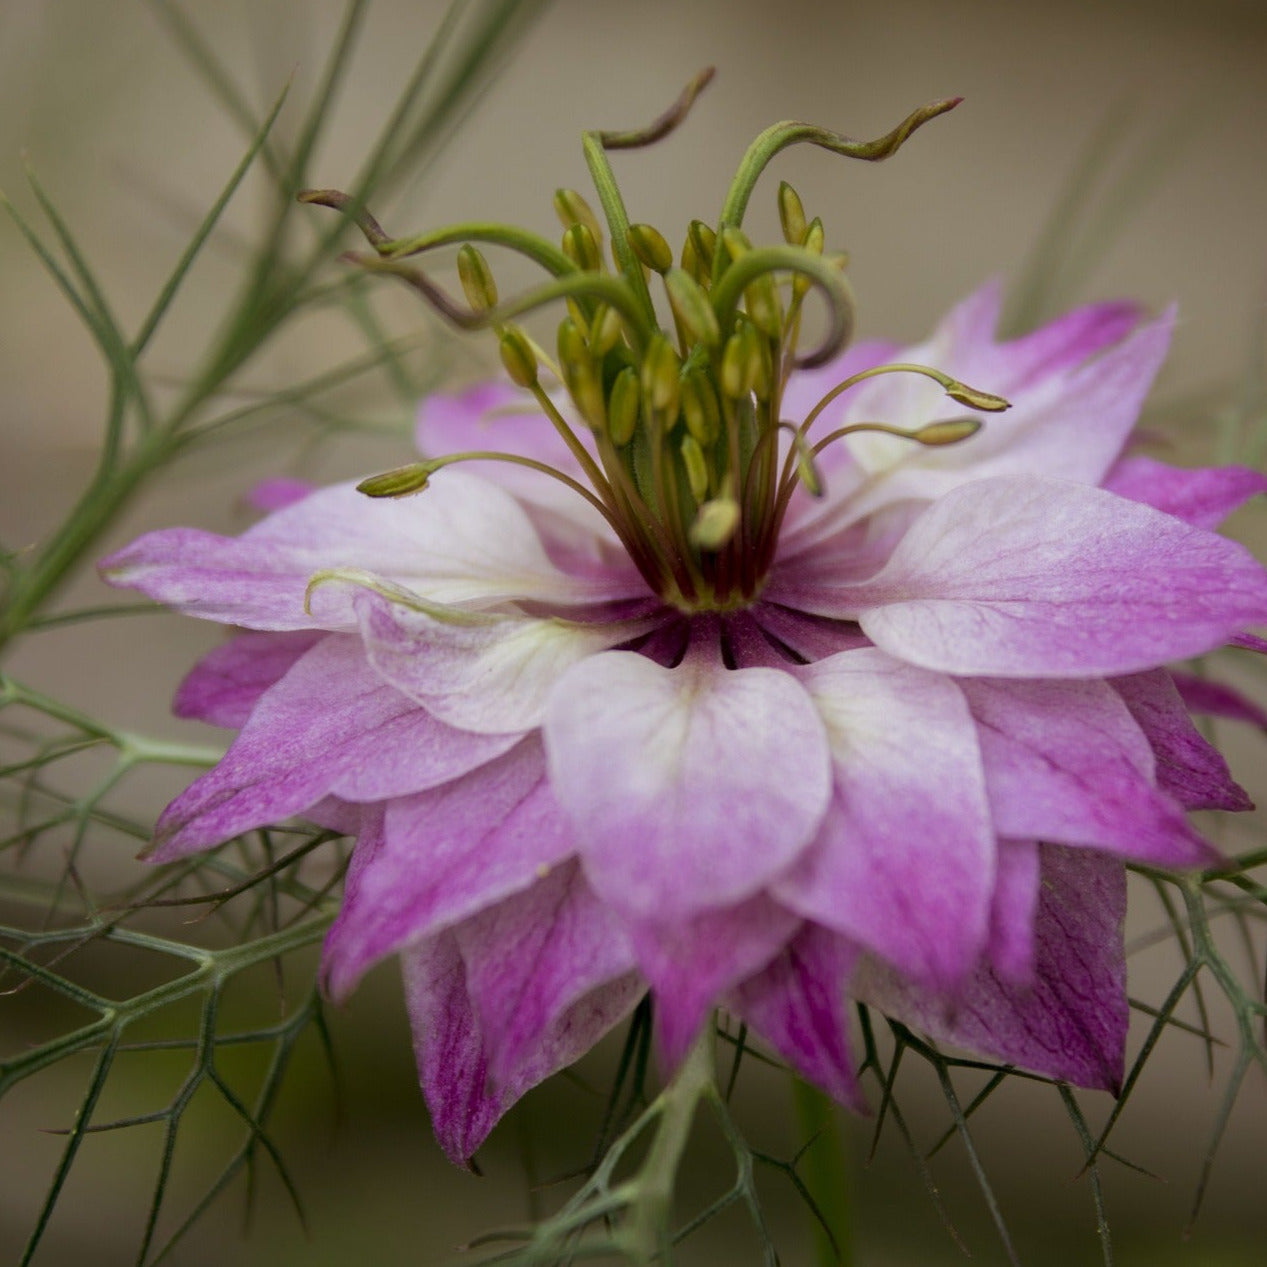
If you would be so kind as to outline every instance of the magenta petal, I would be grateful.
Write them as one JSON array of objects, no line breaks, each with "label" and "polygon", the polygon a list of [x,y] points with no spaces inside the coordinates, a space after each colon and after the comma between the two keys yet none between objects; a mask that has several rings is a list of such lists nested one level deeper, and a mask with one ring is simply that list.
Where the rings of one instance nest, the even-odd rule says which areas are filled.
[{"label": "magenta petal", "polygon": [[850,1010],[846,992],[860,954],[850,941],[822,927],[807,923],[766,968],[741,983],[731,993],[728,1005],[777,1051],[799,1073],[839,1101],[862,1113],[868,1109],[859,1087],[848,1035]]},{"label": "magenta petal", "polygon": [[787,595],[774,577],[766,596],[819,614],[856,618],[875,644],[900,659],[954,674],[1018,677],[1096,677],[1123,674],[1212,650],[1247,626],[1267,620],[1267,573],[1241,545],[1101,490],[1034,476],[984,480],[958,487],[937,501],[914,523],[878,576],[861,584],[836,588],[817,586]]},{"label": "magenta petal", "polygon": [[858,996],[885,1014],[925,1032],[935,1039],[1081,1086],[1117,1092],[1121,1085],[1129,1014],[1122,932],[1126,895],[1125,870],[1116,860],[1096,853],[1042,845],[1042,880],[1035,926],[1036,961],[1032,986],[1005,983],[986,967],[953,1000],[900,979],[889,967],[865,964],[855,979]]},{"label": "magenta petal", "polygon": [[1120,459],[1109,472],[1103,483],[1104,488],[1120,496],[1146,504],[1201,528],[1214,529],[1237,508],[1252,497],[1267,492],[1267,475],[1242,466],[1189,469],[1177,468],[1143,456],[1131,456]]},{"label": "magenta petal", "polygon": [[761,894],[736,906],[672,919],[647,918],[630,921],[630,930],[639,967],[653,990],[657,1044],[666,1068],[671,1071],[683,1057],[723,994],[768,965],[799,929],[800,920],[766,896]]},{"label": "magenta petal", "polygon": [[1151,745],[1156,758],[1156,780],[1159,787],[1189,809],[1219,809],[1237,811],[1252,809],[1252,803],[1244,790],[1233,780],[1224,758],[1196,728],[1170,674],[1164,668],[1117,679],[1112,683]]},{"label": "magenta petal", "polygon": [[1188,673],[1172,671],[1171,676],[1185,705],[1192,711],[1243,722],[1267,731],[1267,711],[1233,687]]},{"label": "magenta petal", "polygon": [[996,883],[991,906],[989,935],[985,955],[986,961],[1001,980],[1027,985],[1033,978],[1035,952],[1034,939],[1034,919],[1037,906],[1040,881],[1040,861],[1038,847],[1033,841],[999,841]]},{"label": "magenta petal", "polygon": [[895,964],[901,971],[947,988],[965,976],[977,962],[987,935],[995,871],[995,841],[974,724],[962,694],[951,679],[899,663],[874,648],[841,653],[798,671],[826,727],[833,763],[833,801],[811,846],[771,887],[772,894],[803,917],[830,928]]},{"label": "magenta petal", "polygon": [[217,726],[241,728],[264,693],[285,675],[301,657],[326,635],[320,631],[296,631],[288,633],[247,633],[239,635],[211,651],[189,672],[180,685],[173,702],[173,710],[178,717],[201,720]]},{"label": "magenta petal", "polygon": [[326,938],[322,970],[330,994],[343,997],[373,962],[535,884],[548,870],[576,851],[571,830],[556,805],[547,782],[540,740],[533,735],[497,759],[461,777],[422,793],[390,800],[381,832],[363,832],[356,847],[339,916]]},{"label": "magenta petal", "polygon": [[620,651],[597,654],[573,666],[558,682],[546,710],[545,736],[552,786],[575,826],[588,878],[605,900],[630,915],[668,921],[710,908],[728,907],[756,893],[802,851],[816,831],[831,790],[823,725],[802,686],[787,672],[769,668],[728,670],[705,654],[691,655],[675,669],[666,669],[641,655]]},{"label": "magenta petal", "polygon": [[375,675],[366,662],[358,639],[332,634],[313,648],[263,697],[221,762],[182,793],[164,812],[157,825],[152,860],[165,862],[303,811],[329,794],[351,801],[375,801],[416,791],[451,780],[503,753],[515,742],[515,736],[483,736],[455,730],[434,718]]},{"label": "magenta petal", "polygon": [[501,1084],[516,1085],[524,1069],[569,1064],[630,1010],[646,988],[636,972],[632,944],[588,886],[576,863],[566,863],[529,889],[480,913],[454,930],[467,968],[467,983],[485,1038],[492,1076]]},{"label": "magenta petal", "polygon": [[1014,839],[1037,839],[1110,850],[1123,856],[1163,866],[1186,867],[1210,865],[1218,855],[1189,825],[1179,806],[1154,785],[1154,757],[1147,739],[1118,695],[1105,682],[965,679],[961,684],[977,723],[993,819],[999,835]]}]

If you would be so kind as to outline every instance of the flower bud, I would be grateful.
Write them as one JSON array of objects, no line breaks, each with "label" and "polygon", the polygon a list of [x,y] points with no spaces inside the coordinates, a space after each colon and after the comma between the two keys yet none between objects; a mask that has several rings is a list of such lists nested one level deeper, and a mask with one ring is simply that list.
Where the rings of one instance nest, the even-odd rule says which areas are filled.
[{"label": "flower bud", "polygon": [[689,530],[689,538],[696,547],[708,551],[719,551],[733,536],[740,523],[740,507],[736,501],[728,497],[724,497],[705,502],[700,508]]},{"label": "flower bud", "polygon": [[597,240],[590,229],[584,223],[577,223],[570,226],[564,233],[562,241],[563,251],[574,264],[583,271],[600,271],[602,267],[602,252]]},{"label": "flower bud", "polygon": [[499,350],[503,366],[511,380],[518,386],[525,388],[532,388],[538,380],[538,364],[536,355],[524,333],[518,327],[508,327],[501,335]]},{"label": "flower bud", "polygon": [[646,267],[657,273],[663,274],[672,266],[673,258],[671,248],[659,231],[649,224],[638,223],[629,226],[627,233],[627,241],[636,258]]},{"label": "flower bud", "polygon": [[357,486],[357,491],[373,498],[395,498],[409,495],[422,491],[428,486],[430,474],[436,469],[433,462],[418,462],[363,479]]},{"label": "flower bud", "polygon": [[608,404],[608,428],[610,437],[615,445],[622,447],[631,441],[636,430],[641,402],[641,393],[636,373],[632,367],[625,367],[615,379]]},{"label": "flower bud", "polygon": [[663,334],[656,333],[652,338],[644,354],[641,385],[643,394],[653,409],[666,416],[670,422],[676,417],[680,395],[680,374],[681,364],[676,352]]},{"label": "flower bud", "polygon": [[555,191],[553,202],[556,213],[565,231],[575,224],[583,224],[590,232],[596,241],[601,243],[603,236],[601,225],[595,213],[583,196],[575,190],[560,188]]},{"label": "flower bud", "polygon": [[496,306],[498,298],[497,287],[486,259],[478,249],[468,243],[461,247],[456,256],[460,282],[467,300],[473,310],[482,313]]},{"label": "flower bud", "polygon": [[682,438],[680,450],[690,489],[695,500],[702,503],[707,496],[709,484],[709,474],[703,451],[698,443],[692,435],[688,434]]},{"label": "flower bud", "polygon": [[670,305],[690,344],[701,343],[709,347],[717,346],[721,340],[721,332],[714,309],[703,289],[684,269],[671,267],[665,272],[664,281]]},{"label": "flower bud", "polygon": [[689,432],[701,446],[708,447],[715,443],[720,433],[720,408],[713,387],[705,375],[697,372],[689,374],[682,382],[681,397],[682,412]]},{"label": "flower bud", "polygon": [[799,196],[790,184],[783,180],[778,189],[778,209],[781,226],[786,242],[791,245],[798,246],[804,242],[807,226],[803,205]]}]

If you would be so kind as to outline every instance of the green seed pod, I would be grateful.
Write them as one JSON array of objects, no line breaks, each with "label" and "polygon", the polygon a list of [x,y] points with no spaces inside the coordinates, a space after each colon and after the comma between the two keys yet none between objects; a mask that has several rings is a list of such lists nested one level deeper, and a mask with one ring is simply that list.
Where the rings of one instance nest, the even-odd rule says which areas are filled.
[{"label": "green seed pod", "polygon": [[689,432],[701,446],[708,447],[715,443],[720,433],[721,420],[719,403],[713,388],[707,377],[701,372],[691,373],[683,380],[681,402],[683,415]]},{"label": "green seed pod", "polygon": [[460,282],[467,300],[473,310],[482,313],[495,307],[498,299],[497,287],[486,259],[478,249],[468,243],[461,247],[456,256]]},{"label": "green seed pod", "polygon": [[536,355],[524,333],[518,327],[509,327],[502,333],[499,348],[502,363],[512,382],[523,388],[530,388],[535,385],[538,379],[538,364]]},{"label": "green seed pod", "polygon": [[673,265],[672,249],[659,231],[649,224],[638,223],[630,225],[626,236],[630,248],[641,263],[654,272],[663,274]]},{"label": "green seed pod", "polygon": [[700,286],[684,269],[671,267],[664,273],[664,281],[670,305],[690,344],[703,344],[709,347],[716,347],[721,342],[721,334],[716,315],[708,297]]},{"label": "green seed pod", "polygon": [[636,431],[641,402],[641,393],[637,375],[632,367],[625,367],[615,379],[608,404],[608,427],[611,440],[618,446],[622,447],[631,441]]},{"label": "green seed pod", "polygon": [[778,209],[781,226],[786,242],[791,245],[801,245],[804,241],[807,225],[803,204],[798,194],[791,185],[783,180],[778,189]]},{"label": "green seed pod", "polygon": [[556,213],[565,230],[578,223],[587,226],[596,241],[601,243],[604,235],[598,218],[588,203],[580,193],[572,189],[560,188],[554,194],[553,202]]},{"label": "green seed pod", "polygon": [[565,230],[562,241],[563,251],[574,264],[584,271],[601,271],[603,262],[601,249],[591,230],[584,223],[575,223]]}]

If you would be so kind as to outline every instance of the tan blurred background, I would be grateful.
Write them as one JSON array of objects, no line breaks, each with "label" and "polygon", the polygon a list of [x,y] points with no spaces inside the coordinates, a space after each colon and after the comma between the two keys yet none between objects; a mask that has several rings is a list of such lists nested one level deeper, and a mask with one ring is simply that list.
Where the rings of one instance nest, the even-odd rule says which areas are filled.
[{"label": "tan blurred background", "polygon": [[[1017,277],[1085,142],[1112,108],[1134,102],[1136,151],[1193,114],[1194,133],[1078,299],[1129,295],[1155,308],[1177,298],[1182,317],[1159,395],[1206,417],[1244,367],[1267,296],[1267,6],[1259,1],[893,0],[868,4],[737,0],[557,0],[438,163],[384,213],[395,233],[467,218],[508,219],[553,235],[550,195],[558,185],[586,186],[579,130],[637,125],[657,113],[702,64],[721,72],[684,130],[660,147],[615,159],[631,214],[679,241],[689,217],[713,218],[747,140],[776,118],[799,117],[870,137],[886,130],[918,102],[957,93],[968,99],[887,165],[864,167],[806,149],[782,156],[754,201],[754,228],[772,234],[777,179],[791,179],[836,246],[849,248],[864,334],[917,339],[950,304],[993,274]],[[135,325],[243,146],[144,3],[116,0],[0,0],[0,185],[29,212],[18,155],[23,148],[78,232],[124,324]],[[482,1182],[448,1168],[432,1144],[413,1077],[394,971],[386,967],[335,1020],[347,1101],[337,1126],[317,1060],[306,1057],[281,1109],[281,1131],[312,1212],[311,1239],[302,1239],[273,1180],[264,1181],[253,1237],[239,1240],[240,1192],[227,1196],[170,1260],[177,1263],[433,1264],[484,1227],[527,1216],[522,1151],[532,1139],[534,1173],[560,1173],[583,1159],[592,1105],[565,1083],[532,1095],[487,1148]],[[1149,1070],[1116,1144],[1165,1182],[1111,1167],[1105,1179],[1123,1263],[1257,1264],[1267,1260],[1267,1216],[1262,1204],[1267,1102],[1253,1074],[1226,1137],[1194,1241],[1179,1238],[1228,1056],[1211,1086],[1198,1041],[1172,1034]],[[106,381],[87,341],[11,226],[0,228],[0,540],[26,544],[55,523],[92,467]],[[171,689],[216,630],[161,616],[46,634],[16,649],[13,672],[119,724],[173,737],[213,737],[166,715]],[[266,474],[357,474],[402,460],[407,411],[377,382],[342,395],[346,408],[402,431],[313,450],[284,425],[178,468],[142,497],[110,539],[117,545],[144,527],[181,522],[228,532],[248,523],[241,493]],[[1097,1262],[1090,1196],[1076,1176],[1079,1148],[1054,1094],[1009,1087],[979,1119],[982,1152],[1026,1263]],[[296,85],[280,126],[294,128],[342,7],[324,0],[206,1],[185,6],[263,110],[293,69]],[[130,1263],[159,1143],[148,1128],[89,1145],[38,1263]],[[435,0],[377,0],[317,169],[323,182],[346,183],[443,9]],[[65,1125],[84,1065],[57,1069],[0,1106],[0,1255],[16,1255],[60,1144],[36,1128]],[[960,1261],[895,1134],[857,1182],[860,1264]],[[201,263],[153,353],[153,366],[179,377],[208,336],[235,284],[232,251]],[[261,386],[298,381],[360,350],[353,328],[327,320],[287,337],[244,377]],[[1003,1261],[962,1156],[951,1146],[936,1168],[946,1204],[979,1262]],[[786,1087],[751,1070],[740,1087],[758,1144],[784,1154],[795,1145]],[[183,1141],[174,1203],[194,1198],[227,1140],[229,1123],[208,1113]],[[765,1185],[788,1265],[810,1262],[809,1224],[785,1184],[772,1174]],[[685,1262],[759,1262],[736,1215]],[[914,1077],[906,1111],[926,1141],[945,1119],[935,1087]],[[1140,960],[1134,993],[1158,1000],[1179,961],[1168,948]],[[1241,781],[1267,801],[1261,748],[1229,732]],[[450,375],[474,374],[484,351],[442,347]],[[249,233],[260,191],[245,188],[228,224]],[[383,309],[401,330],[418,323],[407,297],[388,296]],[[93,576],[79,577],[64,602],[107,601]],[[1267,545],[1262,513],[1248,510],[1234,529]],[[166,788],[137,784],[132,807],[152,810]],[[1262,818],[1227,837],[1233,845],[1261,837]],[[1192,433],[1183,451],[1196,458],[1210,436]]]}]

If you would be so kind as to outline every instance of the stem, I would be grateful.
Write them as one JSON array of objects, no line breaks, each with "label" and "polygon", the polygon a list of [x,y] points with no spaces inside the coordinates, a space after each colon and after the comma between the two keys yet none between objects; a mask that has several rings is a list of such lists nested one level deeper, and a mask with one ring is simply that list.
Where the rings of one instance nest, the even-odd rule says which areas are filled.
[{"label": "stem", "polygon": [[796,1114],[801,1133],[807,1141],[804,1154],[804,1180],[827,1227],[814,1218],[815,1258],[820,1267],[853,1267],[855,1260],[853,1251],[851,1209],[851,1187],[844,1137],[834,1103],[814,1087],[798,1078],[793,1078],[793,1095]]}]

